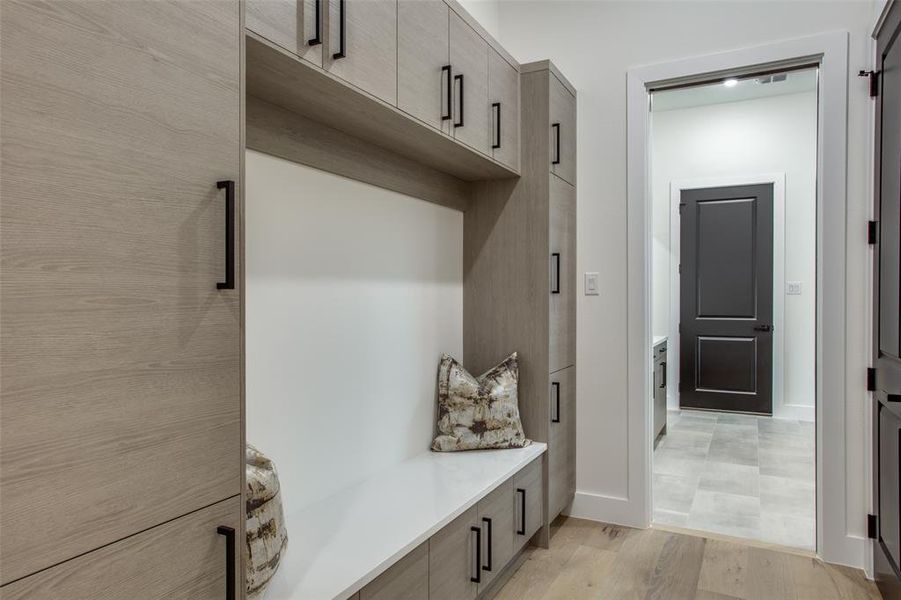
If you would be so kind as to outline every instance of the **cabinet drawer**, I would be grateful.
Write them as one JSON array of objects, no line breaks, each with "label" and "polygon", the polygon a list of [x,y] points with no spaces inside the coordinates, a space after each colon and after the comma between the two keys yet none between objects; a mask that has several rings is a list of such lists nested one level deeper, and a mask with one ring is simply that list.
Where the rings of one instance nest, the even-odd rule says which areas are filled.
[{"label": "cabinet drawer", "polygon": [[574,187],[555,177],[550,177],[550,229],[549,233],[550,253],[549,371],[553,372],[572,365],[575,361],[576,341],[576,196]]},{"label": "cabinet drawer", "polygon": [[513,482],[512,478],[505,482],[478,503],[478,515],[482,532],[481,536],[483,547],[481,555],[479,593],[485,590],[512,557],[513,553],[514,523],[514,493]]},{"label": "cabinet drawer", "polygon": [[550,403],[550,426],[548,454],[549,517],[552,521],[572,499],[575,489],[576,461],[576,421],[575,366],[551,374]]},{"label": "cabinet drawer", "polygon": [[397,105],[397,0],[329,0],[328,46],[324,61],[326,70],[349,83],[392,105]]},{"label": "cabinet drawer", "polygon": [[401,559],[362,590],[359,595],[359,600],[429,600],[429,543],[425,542]]},{"label": "cabinet drawer", "polygon": [[478,518],[478,507],[475,505],[430,538],[429,543],[429,600],[461,600],[474,599],[478,592],[478,583],[473,581],[477,576],[476,545],[478,538],[476,531],[481,531]]},{"label": "cabinet drawer", "polygon": [[490,113],[490,139],[493,156],[498,161],[518,170],[520,161],[520,83],[518,70],[504,59],[495,49],[489,47],[489,66],[488,77]]},{"label": "cabinet drawer", "polygon": [[[2,600],[223,600],[226,596],[227,539],[216,531],[219,526],[231,527],[239,536],[242,514],[240,497],[235,497],[148,530],[2,587]],[[235,585],[240,589],[241,544],[235,540]]]},{"label": "cabinet drawer", "polygon": [[515,497],[514,514],[514,554],[523,548],[540,527],[542,520],[542,463],[542,457],[533,461],[514,476],[514,493]]},{"label": "cabinet drawer", "polygon": [[325,0],[245,0],[245,25],[247,29],[317,66],[321,67],[323,63],[324,34],[322,29],[324,22],[324,10],[327,5]]}]

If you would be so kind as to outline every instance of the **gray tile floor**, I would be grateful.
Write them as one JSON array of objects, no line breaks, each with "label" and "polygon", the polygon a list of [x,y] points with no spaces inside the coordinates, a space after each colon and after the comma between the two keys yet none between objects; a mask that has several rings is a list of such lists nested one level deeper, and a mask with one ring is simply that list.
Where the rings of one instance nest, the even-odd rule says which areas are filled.
[{"label": "gray tile floor", "polygon": [[751,539],[810,550],[815,550],[815,432],[813,423],[736,414],[695,411],[669,411],[667,435],[663,437],[654,453],[654,519],[657,523]]}]

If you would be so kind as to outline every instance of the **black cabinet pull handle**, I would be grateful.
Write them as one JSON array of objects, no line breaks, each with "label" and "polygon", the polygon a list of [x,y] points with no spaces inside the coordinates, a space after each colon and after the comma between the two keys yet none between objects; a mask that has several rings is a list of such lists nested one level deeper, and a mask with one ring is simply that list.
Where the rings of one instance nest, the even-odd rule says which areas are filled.
[{"label": "black cabinet pull handle", "polygon": [[236,600],[236,583],[235,560],[236,556],[235,537],[235,530],[227,526],[219,526],[217,529],[217,534],[225,536],[226,540],[226,600]]},{"label": "black cabinet pull handle", "polygon": [[752,327],[754,331],[765,332],[771,332],[773,329],[771,325],[760,325]]},{"label": "black cabinet pull handle", "polygon": [[552,161],[553,165],[560,164],[560,123],[553,123],[552,126],[555,132],[555,150],[554,157]]},{"label": "black cabinet pull handle", "polygon": [[453,122],[454,127],[464,127],[464,74],[458,74],[453,77],[455,83],[459,80],[459,85],[458,87],[459,91],[458,95],[459,99],[458,121]]},{"label": "black cabinet pull handle", "polygon": [[234,279],[235,269],[235,182],[231,180],[217,181],[217,188],[226,190],[225,225],[225,260],[226,280],[223,282],[217,282],[217,289],[234,289],[235,283]]},{"label": "black cabinet pull handle", "polygon": [[551,290],[551,294],[561,294],[561,277],[560,273],[561,261],[561,253],[552,253],[552,257],[555,262],[555,281],[554,286]]},{"label": "black cabinet pull handle", "polygon": [[315,30],[314,37],[308,40],[308,45],[313,46],[321,44],[321,0],[315,0]]},{"label": "black cabinet pull handle", "polygon": [[555,381],[551,384],[554,390],[555,402],[555,416],[551,420],[552,423],[560,423],[560,383]]},{"label": "black cabinet pull handle", "polygon": [[521,495],[521,527],[516,530],[517,535],[526,535],[526,489],[521,488],[517,488],[516,492]]},{"label": "black cabinet pull handle", "polygon": [[492,105],[495,112],[495,118],[496,122],[495,129],[495,141],[492,145],[492,149],[497,149],[501,148],[501,103],[495,101]]},{"label": "black cabinet pull handle", "polygon": [[901,402],[901,394],[886,394],[886,401],[889,402]]},{"label": "black cabinet pull handle", "polygon": [[666,362],[662,362],[661,364],[662,370],[662,380],[659,386],[661,389],[666,387],[667,375],[666,377],[667,369]]},{"label": "black cabinet pull handle", "polygon": [[492,519],[486,517],[482,520],[487,526],[487,565],[482,567],[485,571],[490,572],[492,571]]},{"label": "black cabinet pull handle", "polygon": [[346,4],[345,0],[339,0],[339,51],[332,55],[332,59],[338,59],[346,57]]},{"label": "black cabinet pull handle", "polygon": [[452,89],[453,85],[452,80],[451,65],[446,65],[441,68],[442,73],[445,77],[446,93],[446,113],[443,109],[441,117],[442,121],[449,120],[452,118],[451,111],[452,113],[452,105],[453,101],[452,96]]},{"label": "black cabinet pull handle", "polygon": [[476,563],[475,576],[471,576],[470,581],[476,583],[481,583],[481,569],[480,567],[482,563],[481,552],[482,542],[481,534],[482,530],[481,527],[472,526],[470,530],[476,534]]}]

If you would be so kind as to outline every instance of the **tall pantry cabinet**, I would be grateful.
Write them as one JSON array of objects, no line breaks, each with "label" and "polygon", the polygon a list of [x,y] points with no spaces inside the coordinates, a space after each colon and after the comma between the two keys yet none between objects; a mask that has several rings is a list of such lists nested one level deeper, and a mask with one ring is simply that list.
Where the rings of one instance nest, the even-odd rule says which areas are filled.
[{"label": "tall pantry cabinet", "polygon": [[107,3],[4,0],[0,9],[0,83],[2,87],[0,182],[0,371],[0,595],[6,600],[22,598],[220,600],[241,587],[242,483],[243,461],[241,334],[242,315],[239,230],[240,196],[243,25],[239,0],[157,2],[152,0]]}]

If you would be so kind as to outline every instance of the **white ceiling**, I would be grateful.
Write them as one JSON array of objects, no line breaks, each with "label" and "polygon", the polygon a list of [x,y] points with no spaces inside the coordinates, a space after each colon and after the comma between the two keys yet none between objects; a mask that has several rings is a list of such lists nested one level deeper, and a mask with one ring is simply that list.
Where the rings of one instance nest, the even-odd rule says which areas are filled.
[{"label": "white ceiling", "polygon": [[817,68],[782,73],[786,80],[764,83],[770,76],[740,79],[736,85],[729,87],[720,82],[670,90],[652,92],[651,111],[656,112],[755,99],[759,98],[815,91],[817,87]]}]

